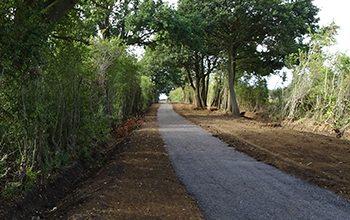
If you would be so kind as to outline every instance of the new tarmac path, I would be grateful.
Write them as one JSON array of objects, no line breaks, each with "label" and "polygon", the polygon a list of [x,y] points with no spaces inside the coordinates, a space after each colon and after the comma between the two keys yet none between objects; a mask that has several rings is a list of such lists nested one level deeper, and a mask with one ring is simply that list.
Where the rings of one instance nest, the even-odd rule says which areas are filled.
[{"label": "new tarmac path", "polygon": [[163,103],[159,109],[157,117],[160,133],[164,141],[174,169],[180,180],[185,186],[190,195],[196,199],[205,219],[212,220],[247,219],[271,219],[275,220],[316,219],[342,220],[350,219],[350,203],[344,199],[331,192],[289,175],[273,167],[257,161],[235,150],[206,131],[178,115],[172,108],[171,104]]}]

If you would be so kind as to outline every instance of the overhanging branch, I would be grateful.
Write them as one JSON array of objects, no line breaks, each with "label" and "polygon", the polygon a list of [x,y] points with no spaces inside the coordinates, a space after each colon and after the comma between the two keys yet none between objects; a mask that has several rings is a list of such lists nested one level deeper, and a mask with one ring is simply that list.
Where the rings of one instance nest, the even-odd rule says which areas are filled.
[{"label": "overhanging branch", "polygon": [[60,36],[54,35],[51,37],[58,39],[60,39],[68,41],[74,41],[81,42],[87,45],[90,45],[90,42],[86,40],[73,38],[72,37],[64,36]]},{"label": "overhanging branch", "polygon": [[105,10],[107,10],[111,12],[112,12],[114,11],[98,3],[94,0],[91,0],[96,6],[101,8]]},{"label": "overhanging branch", "polygon": [[58,20],[62,17],[80,1],[81,0],[56,0],[54,1],[41,11],[47,14],[47,19],[49,22]]}]

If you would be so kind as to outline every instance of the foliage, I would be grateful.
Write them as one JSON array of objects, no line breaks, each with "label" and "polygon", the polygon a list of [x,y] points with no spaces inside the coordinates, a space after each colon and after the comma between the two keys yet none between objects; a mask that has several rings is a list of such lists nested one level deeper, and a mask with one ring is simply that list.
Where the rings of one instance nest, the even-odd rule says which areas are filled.
[{"label": "foliage", "polygon": [[234,85],[239,77],[237,74],[247,72],[259,76],[267,75],[281,68],[284,64],[284,57],[290,53],[295,52],[299,48],[303,47],[303,39],[309,28],[314,29],[317,21],[316,16],[318,9],[313,5],[311,0],[305,1],[286,1],[278,0],[256,1],[251,0],[239,1],[231,1],[225,0],[213,1],[191,0],[181,0],[179,3],[179,8],[190,14],[194,14],[202,18],[201,20],[205,22],[206,30],[211,30],[211,46],[215,45],[223,53],[227,63],[229,87],[232,109],[236,114],[240,114],[236,98]]},{"label": "foliage", "polygon": [[[283,66],[285,56],[303,46],[302,40],[308,28],[314,29],[316,9],[310,1],[286,1],[278,0],[256,1],[226,1],[181,0],[177,11],[160,1],[118,0],[57,0],[57,7],[52,7],[51,2],[35,1],[2,1],[0,5],[0,67],[0,192],[8,197],[29,189],[37,182],[44,183],[50,175],[65,166],[78,160],[89,161],[97,146],[111,138],[112,129],[118,130],[119,135],[124,135],[137,125],[139,119],[127,120],[149,105],[160,92],[170,93],[171,100],[195,101],[200,106],[206,106],[211,74],[215,73],[212,82],[213,103],[226,108],[231,105],[229,98],[234,96],[228,91],[236,83],[238,97],[249,105],[259,105],[266,100],[266,82],[260,78]],[[348,58],[343,56],[332,59],[333,67],[326,68],[320,60],[324,68],[317,71],[323,73],[323,78],[316,78],[323,82],[326,93],[321,96],[312,91],[302,97],[303,102],[293,106],[287,105],[286,110],[294,109],[295,116],[300,115],[301,109],[311,110],[315,99],[317,104],[324,103],[326,107],[316,109],[320,117],[340,121],[342,115],[348,113],[346,72],[348,68]],[[129,44],[148,45],[154,50],[146,49],[146,54],[141,62],[126,51]],[[302,88],[312,84],[314,90],[322,88],[314,76]],[[293,59],[302,65],[311,63],[302,57]],[[115,123],[127,122],[122,127],[115,128]],[[248,83],[250,78],[258,79],[255,84]],[[228,73],[220,63],[227,63]],[[244,75],[244,80],[236,81]],[[177,86],[182,88],[174,91]],[[336,85],[342,85],[340,90]]]},{"label": "foliage", "polygon": [[267,83],[266,79],[258,76],[255,77],[247,74],[246,74],[238,80],[236,87],[237,94],[237,98],[239,102],[242,107],[244,106],[246,109],[253,110],[257,110],[263,108],[266,104],[268,100],[269,94],[269,92],[267,88]]},{"label": "foliage", "polygon": [[277,88],[277,89],[269,91],[269,100],[266,107],[267,107],[268,112],[270,113],[271,119],[279,119],[283,117],[282,114],[285,103],[285,98],[289,96],[289,92],[288,88]]},{"label": "foliage", "polygon": [[168,39],[164,43],[170,49],[168,53],[172,54],[178,66],[184,69],[183,74],[187,79],[190,86],[193,91],[193,98],[195,105],[199,108],[207,106],[208,87],[210,75],[216,67],[220,50],[219,48],[212,44],[212,26],[209,18],[200,13],[197,13],[196,8],[193,8],[193,4],[186,1],[179,1],[177,12],[170,17],[171,28],[168,29]]},{"label": "foliage", "polygon": [[118,74],[113,83],[113,90],[109,93],[114,96],[114,111],[113,115],[117,118],[114,119],[126,119],[133,116],[143,108],[144,104],[141,102],[150,98],[150,96],[143,98],[141,97],[142,93],[141,82],[141,66],[135,61],[137,61],[135,57],[128,55],[126,55],[118,64],[113,70]]},{"label": "foliage", "polygon": [[154,92],[154,84],[151,80],[151,77],[150,77],[143,75],[141,77],[141,84],[140,84],[142,92],[142,96],[141,97],[143,98],[142,102],[143,104],[142,109],[143,109],[151,105],[154,101],[153,97],[154,95],[153,90]]},{"label": "foliage", "polygon": [[183,102],[182,96],[183,98],[183,93],[181,88],[177,88],[177,89],[170,91],[169,95],[169,99],[170,101],[179,102]]},{"label": "foliage", "polygon": [[89,27],[96,27],[98,26],[103,38],[117,37],[122,40],[123,43],[127,45],[153,45],[156,40],[152,37],[157,33],[160,35],[168,28],[167,19],[168,14],[171,13],[171,9],[162,1],[146,0],[141,1],[139,0],[97,0],[93,1],[85,0],[79,3],[79,8],[84,16],[91,23]]},{"label": "foliage", "polygon": [[175,90],[170,91],[169,96],[169,100],[172,101],[177,102],[188,103],[192,101],[193,92],[189,85],[187,83],[186,86],[180,88],[180,87],[175,89]]},{"label": "foliage", "polygon": [[96,146],[110,139],[114,123],[118,121],[124,121],[133,116],[143,108],[151,104],[153,84],[149,82],[149,77],[141,77],[141,67],[135,57],[129,54],[121,39],[112,37],[105,39],[96,37],[96,17],[84,17],[95,9],[87,10],[83,2],[71,10],[57,22],[45,23],[45,14],[40,13],[41,7],[27,7],[19,1],[6,1],[0,4],[0,9],[3,15],[0,19],[0,144],[0,192],[6,199],[27,192],[37,183],[45,183],[52,174],[58,172],[63,167],[77,161],[91,161],[91,156],[96,150]]},{"label": "foliage", "polygon": [[307,117],[312,117],[318,121],[322,121],[334,128],[340,128],[344,129],[349,126],[350,119],[347,117],[350,112],[349,106],[350,94],[350,84],[349,80],[350,68],[350,58],[344,54],[338,53],[333,54],[324,50],[335,42],[334,36],[338,27],[334,23],[328,27],[324,27],[314,34],[310,34],[311,38],[311,42],[308,52],[299,51],[299,53],[290,56],[291,62],[298,61],[299,65],[291,65],[290,68],[293,69],[293,80],[290,86],[291,93],[286,102],[284,110],[284,114],[287,118],[296,119]]},{"label": "foliage", "polygon": [[228,105],[228,100],[229,96],[228,91],[227,74],[226,71],[218,70],[212,75],[210,82],[209,94],[209,98],[210,106],[213,106],[224,109],[227,109]]},{"label": "foliage", "polygon": [[163,93],[168,94],[174,88],[180,86],[184,86],[185,82],[183,75],[180,68],[174,63],[174,59],[173,54],[166,53],[169,51],[164,45],[155,47],[153,50],[151,48],[147,48],[145,53],[141,61],[143,68],[143,74],[149,76],[153,83],[154,87],[153,86],[155,97],[155,102],[158,102],[158,98],[159,94]]}]

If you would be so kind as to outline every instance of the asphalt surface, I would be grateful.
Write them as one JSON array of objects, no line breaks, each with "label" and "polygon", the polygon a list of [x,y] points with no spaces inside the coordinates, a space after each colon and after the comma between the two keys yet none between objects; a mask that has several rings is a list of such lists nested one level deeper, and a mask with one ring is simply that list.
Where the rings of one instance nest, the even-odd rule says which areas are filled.
[{"label": "asphalt surface", "polygon": [[197,200],[199,207],[203,213],[205,218],[209,220],[214,219],[222,220],[231,219],[274,219],[281,219],[285,220],[292,219],[324,219],[335,220],[350,219],[350,203],[333,193],[287,174],[273,167],[257,161],[250,157],[235,150],[206,131],[183,118],[174,112],[170,104],[162,104],[157,115],[159,130],[164,141],[174,169],[180,180],[185,186],[188,192]]}]

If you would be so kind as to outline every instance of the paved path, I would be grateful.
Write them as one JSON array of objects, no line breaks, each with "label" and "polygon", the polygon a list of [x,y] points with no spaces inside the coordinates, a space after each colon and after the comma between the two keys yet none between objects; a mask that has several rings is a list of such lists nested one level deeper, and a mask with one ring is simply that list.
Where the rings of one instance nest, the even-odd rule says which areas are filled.
[{"label": "paved path", "polygon": [[188,121],[174,112],[170,104],[162,104],[158,111],[158,118],[159,130],[165,143],[172,163],[176,173],[188,191],[197,201],[206,219],[216,219],[220,220],[233,219],[267,219],[280,220],[311,219],[319,220],[324,219],[335,220],[350,219],[350,203],[329,191],[293,177],[271,166],[258,162],[252,158],[236,151],[204,130]]}]

